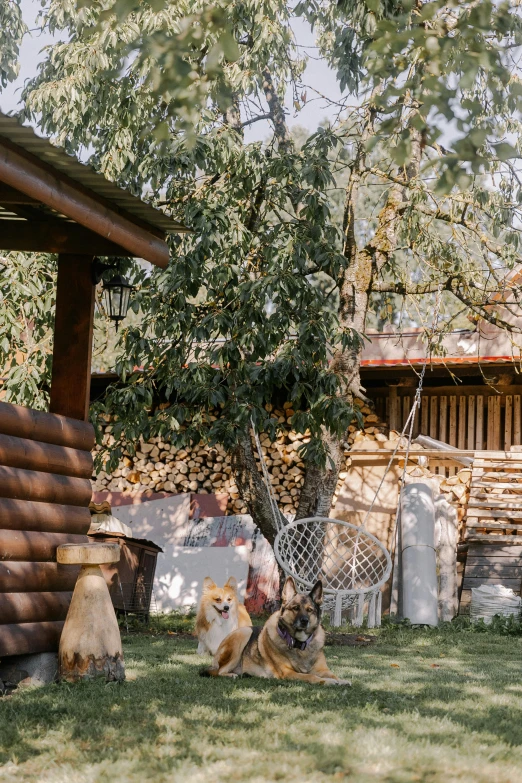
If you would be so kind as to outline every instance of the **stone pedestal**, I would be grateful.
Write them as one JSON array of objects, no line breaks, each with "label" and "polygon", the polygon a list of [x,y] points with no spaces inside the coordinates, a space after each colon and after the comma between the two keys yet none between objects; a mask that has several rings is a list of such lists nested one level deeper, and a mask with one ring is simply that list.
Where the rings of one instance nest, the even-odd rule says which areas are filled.
[{"label": "stone pedestal", "polygon": [[78,564],[82,566],[75,588],[60,641],[59,654],[59,678],[72,682],[97,677],[103,677],[108,681],[122,681],[125,677],[124,664],[120,633],[115,613],[106,583],[99,565],[117,562],[120,556],[119,544],[103,543],[92,543],[83,545],[65,545],[57,548],[57,559],[59,563],[70,564]]}]

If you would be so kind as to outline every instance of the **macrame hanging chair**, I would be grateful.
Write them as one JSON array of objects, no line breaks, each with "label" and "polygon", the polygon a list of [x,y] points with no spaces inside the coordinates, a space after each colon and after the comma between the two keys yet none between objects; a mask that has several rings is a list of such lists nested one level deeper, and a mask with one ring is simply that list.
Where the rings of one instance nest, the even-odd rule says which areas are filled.
[{"label": "macrame hanging chair", "polygon": [[[419,382],[411,409],[368,510],[360,526],[333,518],[317,517],[303,518],[283,525],[281,520],[285,518],[279,512],[257,431],[252,419],[252,427],[261,467],[277,532],[274,544],[274,554],[279,565],[286,575],[291,576],[301,589],[310,590],[318,579],[322,581],[324,594],[323,607],[330,612],[332,625],[337,627],[342,624],[343,613],[347,611],[351,623],[356,626],[362,625],[367,606],[368,628],[380,626],[382,609],[382,588],[389,578],[392,568],[392,558],[384,545],[365,528],[400,445],[407,445],[400,486],[404,486],[416,412],[420,409],[422,388],[427,365],[429,350],[419,377]],[[439,288],[430,339],[434,337],[441,300],[441,291]],[[396,514],[395,539],[399,530],[400,496],[399,492]]]}]

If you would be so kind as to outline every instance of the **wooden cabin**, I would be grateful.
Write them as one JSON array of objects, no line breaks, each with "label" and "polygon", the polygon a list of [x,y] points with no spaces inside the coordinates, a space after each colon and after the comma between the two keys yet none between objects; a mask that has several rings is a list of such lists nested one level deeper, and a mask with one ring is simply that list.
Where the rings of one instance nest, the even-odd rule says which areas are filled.
[{"label": "wooden cabin", "polygon": [[92,267],[96,256],[125,256],[142,258],[163,269],[169,263],[168,233],[185,231],[183,226],[117,186],[22,125],[15,118],[0,114],[0,250],[58,253],[58,271],[50,407],[48,414],[0,402],[0,657],[56,650],[77,575],[77,567],[56,564],[56,547],[62,544],[85,541],[90,524],[93,429],[87,421],[90,391],[92,338],[96,285]]}]

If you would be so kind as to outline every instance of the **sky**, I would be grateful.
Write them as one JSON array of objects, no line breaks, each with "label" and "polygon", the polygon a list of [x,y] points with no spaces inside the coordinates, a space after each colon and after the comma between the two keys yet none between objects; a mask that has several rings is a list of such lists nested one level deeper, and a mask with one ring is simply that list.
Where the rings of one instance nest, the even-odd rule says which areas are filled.
[{"label": "sky", "polygon": [[[323,119],[333,119],[336,115],[336,110],[317,94],[326,95],[332,100],[336,101],[341,97],[333,72],[323,60],[318,60],[313,33],[305,20],[296,20],[293,26],[297,42],[301,48],[310,58],[302,80],[307,87],[307,103],[297,114],[294,108],[291,91],[288,92],[286,103],[289,125],[299,125],[311,131],[315,130]],[[40,10],[40,3],[35,0],[22,0],[22,8],[24,19],[31,32],[27,34],[23,42],[20,55],[20,72],[16,81],[0,92],[0,110],[7,112],[16,111],[20,100],[20,90],[25,81],[36,74],[38,65],[45,57],[45,53],[40,50],[61,39],[59,35],[54,37],[47,33],[42,33],[37,29],[36,17]],[[245,138],[247,142],[262,140],[270,135],[269,121],[260,121],[245,128]]]}]

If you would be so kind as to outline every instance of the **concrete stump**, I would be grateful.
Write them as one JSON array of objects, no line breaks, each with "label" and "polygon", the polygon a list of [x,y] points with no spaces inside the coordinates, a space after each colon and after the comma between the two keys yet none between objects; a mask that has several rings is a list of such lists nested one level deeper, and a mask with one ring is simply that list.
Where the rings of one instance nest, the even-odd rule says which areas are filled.
[{"label": "concrete stump", "polygon": [[103,677],[108,681],[122,681],[125,677],[124,662],[119,628],[107,586],[99,565],[117,562],[121,556],[118,544],[106,543],[90,543],[82,545],[69,544],[57,548],[57,562],[64,564],[78,564],[82,566],[78,577],[60,641],[59,652],[59,675],[61,679],[72,682],[97,677]]}]

